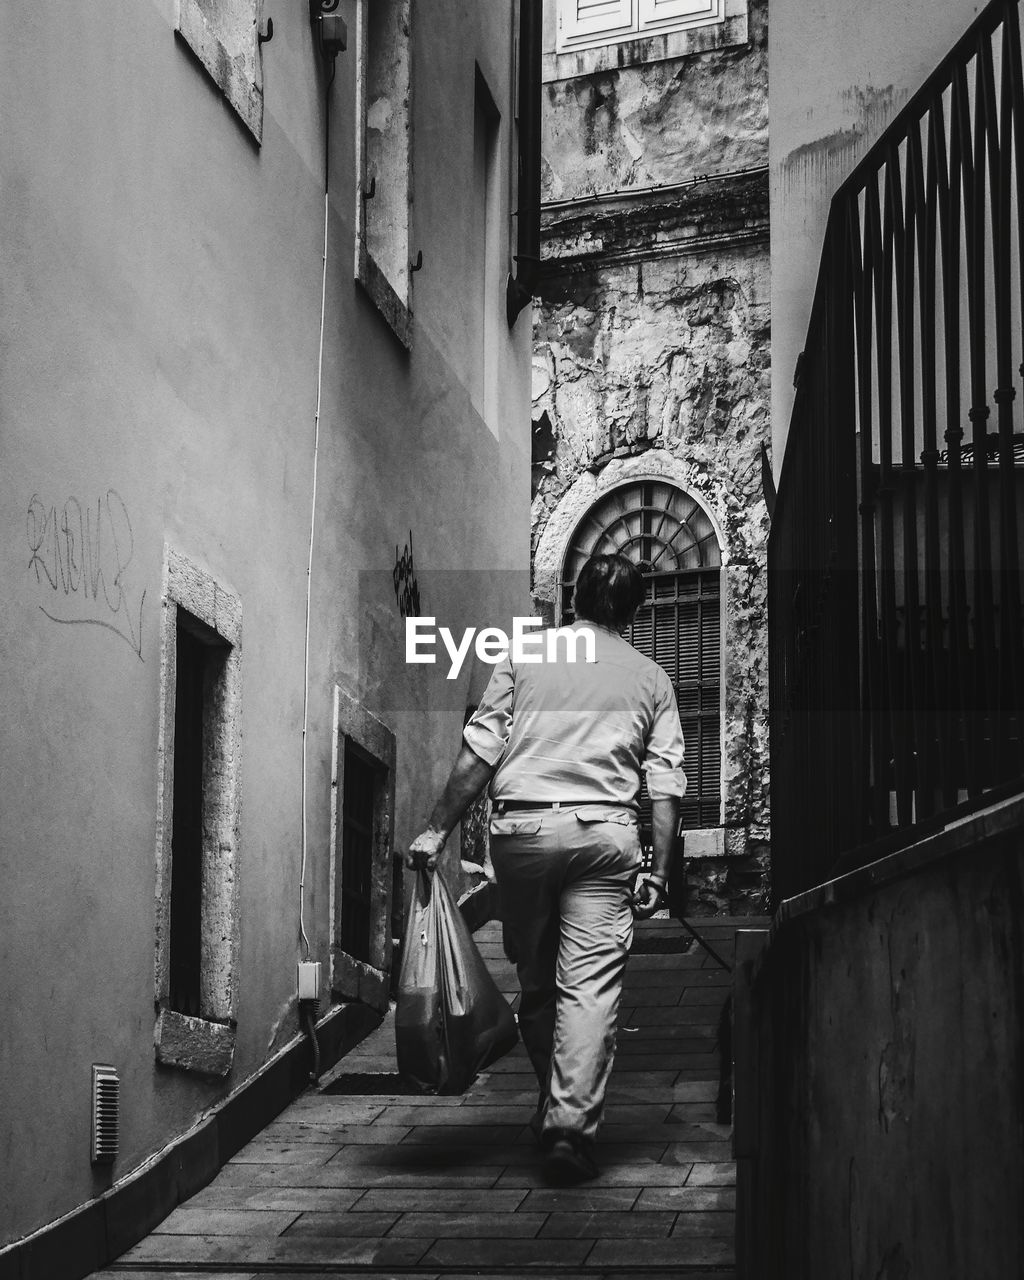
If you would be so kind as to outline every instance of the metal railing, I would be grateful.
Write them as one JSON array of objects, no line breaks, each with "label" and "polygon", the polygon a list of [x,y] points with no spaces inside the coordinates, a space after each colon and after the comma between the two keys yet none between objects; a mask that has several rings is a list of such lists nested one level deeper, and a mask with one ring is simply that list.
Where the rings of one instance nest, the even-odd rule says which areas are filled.
[{"label": "metal railing", "polygon": [[1017,383],[1024,374],[1024,85],[1018,0],[990,4],[838,191],[832,203],[769,546],[773,861],[777,899],[879,855],[882,839],[897,846],[1023,775],[1024,667],[1019,503],[1024,496],[1024,436],[1020,432]]}]

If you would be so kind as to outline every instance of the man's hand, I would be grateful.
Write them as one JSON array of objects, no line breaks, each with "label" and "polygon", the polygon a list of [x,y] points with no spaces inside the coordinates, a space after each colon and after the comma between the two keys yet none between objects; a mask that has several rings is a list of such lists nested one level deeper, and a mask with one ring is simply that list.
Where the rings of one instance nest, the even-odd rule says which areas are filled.
[{"label": "man's hand", "polygon": [[410,843],[405,864],[411,869],[424,869],[429,872],[433,872],[441,852],[446,842],[446,835],[441,831],[429,827]]},{"label": "man's hand", "polygon": [[494,772],[494,767],[476,755],[464,742],[442,793],[429,818],[427,828],[410,844],[405,860],[408,868],[433,872],[448,836],[462,817],[470,804],[483,788]]},{"label": "man's hand", "polygon": [[637,881],[632,894],[631,908],[636,919],[648,919],[667,902],[667,885],[658,877],[642,873]]}]

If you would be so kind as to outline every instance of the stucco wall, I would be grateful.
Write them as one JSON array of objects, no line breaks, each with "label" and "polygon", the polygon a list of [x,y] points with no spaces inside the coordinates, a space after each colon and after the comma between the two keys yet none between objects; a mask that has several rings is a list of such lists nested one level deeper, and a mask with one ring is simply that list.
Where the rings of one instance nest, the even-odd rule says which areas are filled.
[{"label": "stucco wall", "polygon": [[[999,1280],[1021,1274],[1024,1261],[1020,1208],[1024,1177],[1021,1149],[1021,1025],[1024,972],[1021,926],[1024,850],[1019,798],[1011,821],[1004,812],[957,828],[889,861],[907,868],[889,883],[883,861],[849,894],[838,884],[827,901],[779,928],[753,978],[754,1039],[737,1078],[738,1274],[745,1280],[817,1280],[825,1276]],[[748,1072],[754,1072],[750,1098],[740,1095]]]},{"label": "stucco wall", "polygon": [[[114,0],[70,32],[58,9],[22,5],[3,42],[0,240],[3,245],[0,518],[0,653],[0,839],[4,868],[0,931],[2,1129],[0,1133],[0,1243],[17,1238],[107,1188],[254,1071],[296,1031],[304,621],[323,242],[324,76],[312,49],[306,5],[276,9],[274,41],[263,48],[265,114],[260,148],[175,33],[173,0]],[[330,103],[331,189],[317,528],[312,584],[306,921],[313,957],[329,964],[331,766],[333,689],[339,683],[391,726],[398,738],[396,847],[414,835],[447,771],[462,727],[458,698],[434,699],[429,688],[407,706],[386,697],[402,661],[402,623],[389,582],[396,551],[413,531],[417,570],[513,569],[528,558],[528,323],[500,333],[495,421],[485,424],[471,406],[472,369],[458,304],[467,287],[465,204],[447,197],[471,180],[474,64],[479,63],[504,114],[500,155],[507,155],[512,25],[504,6],[476,6],[413,23],[415,193],[410,240],[425,262],[413,281],[413,351],[405,353],[354,279],[355,70],[351,53],[340,55]],[[154,972],[161,586],[165,543],[177,549],[237,595],[242,609],[238,1026],[233,1075],[218,1083],[154,1066]],[[455,628],[523,610],[503,578],[482,573],[424,590],[423,608]],[[112,1062],[122,1075],[121,1154],[111,1172],[89,1166],[90,1063]],[[26,519],[33,498],[59,522],[55,586],[33,554]],[[97,512],[102,531],[75,542],[75,512]],[[103,579],[60,570],[90,554],[102,558]],[[378,570],[384,587],[369,599],[361,571]],[[354,4],[340,8],[354,32]]]},{"label": "stucco wall", "polygon": [[853,5],[837,0],[772,0],[769,42],[769,85],[772,253],[772,304],[775,375],[772,388],[773,466],[779,474],[793,402],[793,379],[797,358],[804,345],[829,205],[836,189],[983,8],[982,0],[913,0],[897,5],[875,0]]}]

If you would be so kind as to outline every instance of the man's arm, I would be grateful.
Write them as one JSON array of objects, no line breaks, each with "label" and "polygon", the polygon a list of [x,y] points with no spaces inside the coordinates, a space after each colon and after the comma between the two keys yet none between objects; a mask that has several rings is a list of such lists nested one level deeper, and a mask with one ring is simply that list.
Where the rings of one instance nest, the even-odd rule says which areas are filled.
[{"label": "man's arm", "polygon": [[648,918],[662,905],[665,889],[667,885],[678,824],[679,798],[674,796],[652,799],[652,822],[653,844],[651,872],[638,883],[634,904],[634,914],[639,918]]},{"label": "man's arm", "polygon": [[432,872],[448,837],[469,806],[493,775],[495,766],[487,763],[467,745],[463,744],[442,793],[431,814],[426,829],[411,843],[406,861],[410,868],[423,868]]}]

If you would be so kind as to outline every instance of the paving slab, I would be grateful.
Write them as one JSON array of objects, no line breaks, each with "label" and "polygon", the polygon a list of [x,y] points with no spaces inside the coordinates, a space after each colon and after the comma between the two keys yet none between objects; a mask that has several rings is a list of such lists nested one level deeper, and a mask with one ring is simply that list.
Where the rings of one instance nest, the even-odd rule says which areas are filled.
[{"label": "paving slab", "polygon": [[503,1264],[519,1267],[581,1265],[596,1243],[591,1240],[552,1240],[464,1239],[448,1238],[436,1241],[423,1258],[424,1265],[457,1266],[461,1267],[494,1265],[499,1258]]},{"label": "paving slab", "polygon": [[[665,1240],[650,1240],[644,1244],[643,1259],[645,1266],[713,1265],[735,1263],[733,1240],[710,1237],[680,1238]],[[590,1267],[636,1264],[637,1243],[635,1239],[597,1239],[588,1258]]]},{"label": "paving slab", "polygon": [[341,1237],[345,1238],[382,1237],[391,1232],[399,1218],[399,1213],[375,1213],[351,1214],[347,1212],[314,1212],[310,1211],[297,1216],[290,1225],[287,1232],[289,1236]]},{"label": "paving slab", "polygon": [[416,1211],[445,1212],[453,1215],[460,1212],[479,1212],[504,1216],[513,1213],[523,1205],[528,1193],[524,1190],[500,1191],[492,1189],[482,1190],[449,1190],[433,1187],[428,1189],[370,1188],[351,1207],[353,1212],[376,1211],[412,1212]]},{"label": "paving slab", "polygon": [[406,1266],[416,1264],[433,1242],[408,1239],[338,1239],[331,1237],[287,1237],[268,1238],[244,1236],[162,1236],[154,1234],[149,1236],[123,1256],[130,1263],[227,1264],[233,1266],[277,1264],[306,1266],[310,1264],[371,1266],[376,1264]]},{"label": "paving slab", "polygon": [[190,1206],[176,1208],[155,1230],[155,1234],[196,1235],[281,1235],[300,1216],[295,1211],[249,1210],[225,1210]]},{"label": "paving slab", "polygon": [[732,1212],[735,1208],[735,1188],[731,1186],[723,1187],[697,1187],[688,1185],[681,1187],[648,1187],[641,1192],[636,1203],[637,1208],[645,1211],[653,1209],[673,1210],[683,1215],[695,1212],[726,1210]]},{"label": "paving slab", "polygon": [[[264,1131],[266,1136],[295,1147],[302,1145],[314,1146],[321,1142],[330,1144],[333,1151],[345,1145],[396,1145],[409,1135],[412,1125],[399,1126],[383,1124],[347,1125],[337,1127],[329,1123],[319,1127],[310,1125],[298,1126],[279,1122],[274,1128]],[[436,1119],[436,1112],[432,1118]]]},{"label": "paving slab", "polygon": [[555,1211],[549,1214],[540,1232],[541,1238],[570,1238],[579,1239],[624,1238],[637,1237],[645,1239],[667,1238],[671,1234],[677,1215],[669,1211],[627,1212],[601,1210],[588,1212]]},{"label": "paving slab", "polygon": [[[369,1193],[363,1189],[292,1187],[255,1188],[247,1186],[220,1185],[219,1180],[190,1198],[187,1208],[232,1209],[250,1209],[270,1211],[291,1211],[295,1213],[309,1211],[340,1212],[353,1208]],[[467,1194],[461,1191],[453,1193],[459,1195]]]},{"label": "paving slab", "polygon": [[549,1218],[548,1213],[522,1211],[500,1216],[500,1220],[491,1212],[470,1213],[466,1212],[424,1212],[418,1211],[404,1214],[390,1233],[391,1237],[403,1236],[464,1239],[492,1239],[533,1238],[539,1234]]}]

